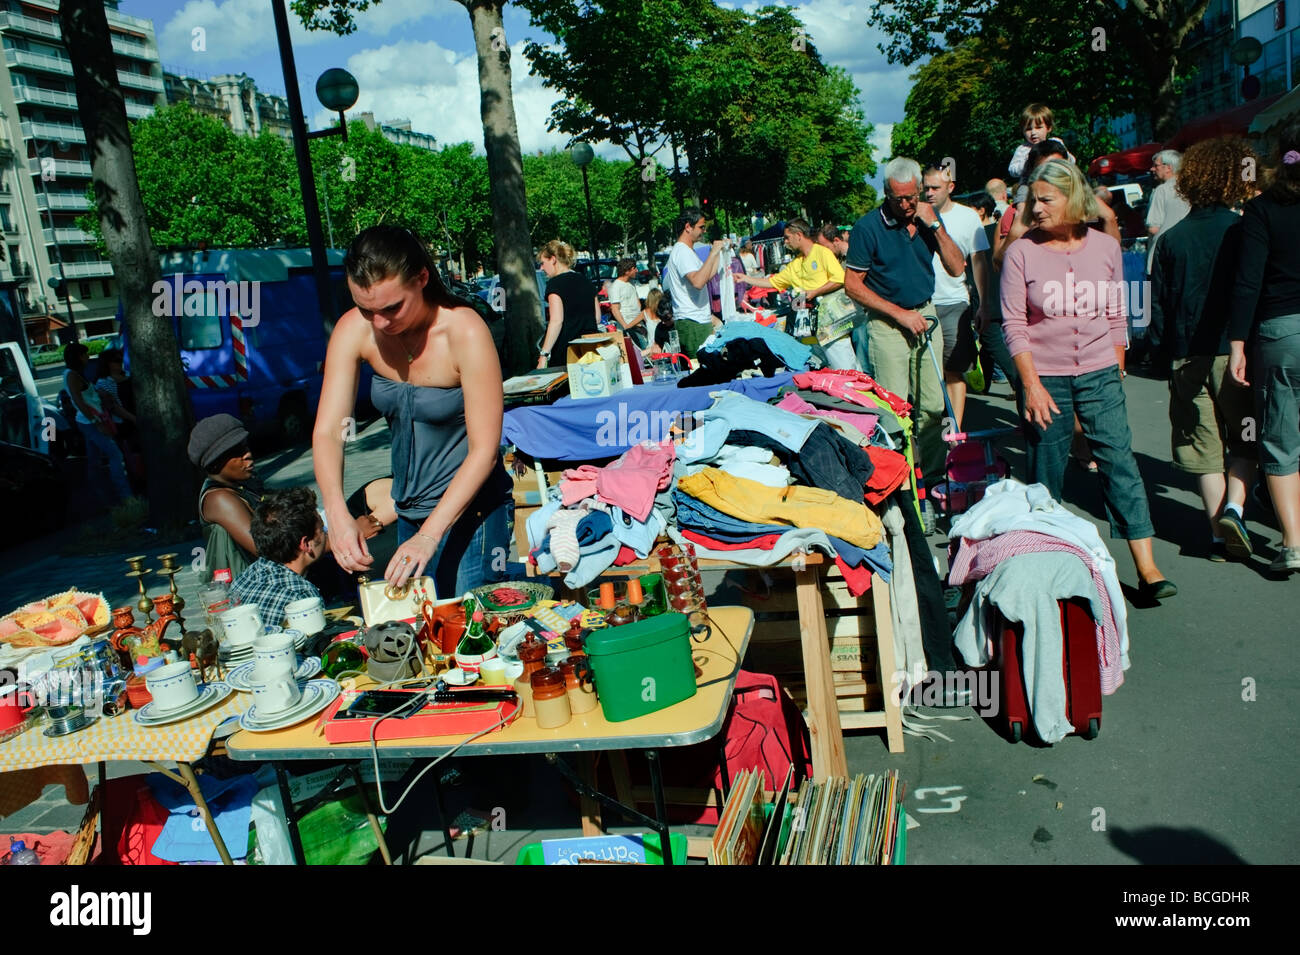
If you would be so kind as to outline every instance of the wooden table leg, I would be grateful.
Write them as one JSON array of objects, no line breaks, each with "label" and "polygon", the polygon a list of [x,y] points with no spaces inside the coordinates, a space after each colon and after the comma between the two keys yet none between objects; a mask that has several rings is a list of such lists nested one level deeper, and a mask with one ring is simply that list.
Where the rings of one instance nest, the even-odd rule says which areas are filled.
[{"label": "wooden table leg", "polygon": [[795,571],[795,578],[803,661],[810,719],[810,730],[814,776],[821,781],[835,776],[848,776],[847,763],[831,666],[829,640],[820,588],[820,566]]},{"label": "wooden table leg", "polygon": [[195,801],[196,806],[199,810],[210,837],[224,865],[233,865],[231,857],[211,813],[198,781],[190,764],[178,761],[177,766],[183,783]]},{"label": "wooden table leg", "polygon": [[891,606],[888,585],[877,575],[873,575],[873,583],[870,593],[873,603],[877,648],[877,659],[879,667],[888,748],[891,753],[901,753],[905,750],[900,703],[900,675],[896,660]]},{"label": "wooden table leg", "polygon": [[[583,835],[587,837],[604,835],[599,803],[590,797],[580,794],[580,807]],[[595,758],[593,752],[583,751],[578,754],[577,771],[584,784],[592,789],[596,789]]]}]

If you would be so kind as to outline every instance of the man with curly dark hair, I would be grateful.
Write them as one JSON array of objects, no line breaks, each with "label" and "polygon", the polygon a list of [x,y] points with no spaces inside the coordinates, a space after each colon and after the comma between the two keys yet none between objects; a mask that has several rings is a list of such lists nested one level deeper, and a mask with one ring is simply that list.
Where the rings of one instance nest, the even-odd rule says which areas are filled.
[{"label": "man with curly dark hair", "polygon": [[304,575],[308,567],[321,557],[327,546],[322,520],[317,510],[315,494],[310,488],[298,487],[266,495],[253,515],[251,535],[260,557],[237,577],[233,586],[233,594],[240,603],[253,603],[258,605],[264,624],[283,626],[286,605],[296,600],[320,596],[319,591]]},{"label": "man with curly dark hair", "polygon": [[1249,558],[1253,550],[1244,519],[1244,506],[1258,466],[1251,393],[1230,377],[1227,326],[1240,251],[1242,218],[1232,210],[1246,201],[1254,191],[1257,158],[1245,139],[1226,137],[1196,143],[1184,155],[1175,188],[1191,209],[1185,217],[1162,234],[1153,259],[1149,339],[1156,354],[1170,363],[1170,412],[1173,464],[1196,477],[1211,532],[1209,558],[1215,561]]}]

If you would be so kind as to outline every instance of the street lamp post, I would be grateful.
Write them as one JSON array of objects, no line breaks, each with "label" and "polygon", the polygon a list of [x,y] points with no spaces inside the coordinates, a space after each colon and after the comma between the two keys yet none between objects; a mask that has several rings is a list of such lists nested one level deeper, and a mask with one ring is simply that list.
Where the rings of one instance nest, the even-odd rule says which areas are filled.
[{"label": "street lamp post", "polygon": [[355,79],[343,69],[334,68],[326,71],[318,80],[316,86],[317,96],[325,107],[340,114],[339,127],[311,132],[307,131],[298,84],[284,0],[274,0],[272,5],[289,110],[294,148],[303,200],[313,271],[322,319],[331,324],[338,316],[330,279],[320,212],[308,146],[309,139],[332,135],[347,137],[345,111],[355,104],[359,94],[359,88]]},{"label": "street lamp post", "polygon": [[[579,142],[571,149],[571,159],[581,170],[585,195],[590,253],[594,263],[598,261],[598,250],[596,246],[594,224],[587,168],[594,158],[594,152],[591,146],[584,142]],[[597,280],[599,279],[599,270],[598,265],[595,272]]]}]

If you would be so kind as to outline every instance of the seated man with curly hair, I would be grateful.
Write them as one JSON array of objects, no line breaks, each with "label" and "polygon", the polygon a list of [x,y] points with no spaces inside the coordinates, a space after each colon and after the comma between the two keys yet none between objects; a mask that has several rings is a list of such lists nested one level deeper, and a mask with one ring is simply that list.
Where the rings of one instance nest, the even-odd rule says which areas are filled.
[{"label": "seated man with curly hair", "polygon": [[259,607],[264,624],[283,627],[286,605],[296,600],[321,596],[318,590],[303,574],[324,552],[327,541],[312,489],[299,487],[267,494],[254,513],[250,529],[259,557],[235,579],[232,595],[242,604],[253,603]]}]

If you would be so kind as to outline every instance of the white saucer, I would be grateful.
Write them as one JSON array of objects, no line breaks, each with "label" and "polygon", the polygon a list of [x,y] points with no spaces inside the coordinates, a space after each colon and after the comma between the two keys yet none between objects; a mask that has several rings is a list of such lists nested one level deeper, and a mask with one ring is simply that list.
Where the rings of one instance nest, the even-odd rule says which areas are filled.
[{"label": "white saucer", "polygon": [[322,679],[309,681],[303,685],[303,698],[292,707],[262,717],[258,715],[256,704],[240,716],[239,724],[242,729],[252,732],[267,732],[286,728],[301,722],[317,714],[335,700],[340,692],[340,687],[335,681]]},{"label": "white saucer", "polygon": [[214,681],[203,686],[197,698],[184,706],[173,710],[160,710],[155,702],[150,702],[133,714],[137,724],[148,727],[165,725],[189,718],[205,711],[226,699],[233,692],[233,688],[226,682]]},{"label": "white saucer", "polygon": [[455,686],[468,686],[478,681],[479,675],[475,673],[469,673],[459,668],[454,668],[446,671],[439,675],[439,679],[445,681],[448,685]]},{"label": "white saucer", "polygon": [[[256,661],[251,661],[239,665],[228,674],[226,680],[235,690],[242,692],[252,692],[252,680],[256,665]],[[318,674],[321,670],[321,662],[320,657],[306,657],[299,666],[294,675],[297,681],[306,681]]]}]

